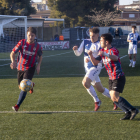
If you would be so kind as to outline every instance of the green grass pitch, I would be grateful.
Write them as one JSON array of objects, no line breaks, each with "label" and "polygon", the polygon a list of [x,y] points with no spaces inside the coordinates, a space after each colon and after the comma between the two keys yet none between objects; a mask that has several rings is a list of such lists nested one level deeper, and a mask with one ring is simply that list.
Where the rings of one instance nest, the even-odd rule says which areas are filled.
[{"label": "green grass pitch", "polygon": [[[111,100],[103,96],[101,93],[97,92],[98,95],[102,102],[101,108],[96,112],[94,112],[94,103],[92,98],[87,92],[82,85],[82,80],[85,73],[83,63],[83,55],[77,58],[71,50],[63,50],[59,51],[55,50],[56,51],[43,51],[43,58],[40,75],[35,74],[33,81],[35,83],[34,92],[32,95],[28,93],[24,101],[19,110],[19,114],[14,112],[11,107],[16,104],[20,91],[17,85],[16,70],[11,70],[9,65],[1,66],[0,69],[0,140],[139,140],[140,118],[139,113],[134,120],[130,120],[120,121],[120,118],[125,114],[119,109],[113,112],[113,105]],[[127,99],[131,104],[140,109],[140,54],[140,49],[138,49],[137,62],[135,68],[129,68],[129,63],[128,56],[121,58],[122,68],[126,76],[126,84],[123,92],[121,96]],[[103,86],[108,88],[108,77],[107,73],[105,69],[103,69],[100,74],[100,78]],[[127,49],[119,49],[120,53],[120,57],[127,55]],[[7,64],[11,62],[7,60],[5,61],[0,61],[0,65]],[[10,54],[5,54],[6,57]]]}]

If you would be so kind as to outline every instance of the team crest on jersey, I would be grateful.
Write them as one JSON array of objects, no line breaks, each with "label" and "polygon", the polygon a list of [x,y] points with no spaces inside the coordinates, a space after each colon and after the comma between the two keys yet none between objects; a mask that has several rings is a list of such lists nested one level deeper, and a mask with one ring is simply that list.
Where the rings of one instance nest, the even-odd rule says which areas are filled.
[{"label": "team crest on jersey", "polygon": [[33,50],[36,51],[36,47],[34,47]]},{"label": "team crest on jersey", "polygon": [[28,46],[24,45],[24,49],[25,48]]}]

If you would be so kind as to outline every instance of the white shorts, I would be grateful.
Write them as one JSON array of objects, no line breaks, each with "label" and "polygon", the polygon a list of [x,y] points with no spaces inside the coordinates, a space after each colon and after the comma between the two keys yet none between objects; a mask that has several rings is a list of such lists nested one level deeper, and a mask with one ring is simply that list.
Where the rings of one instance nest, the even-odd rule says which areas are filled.
[{"label": "white shorts", "polygon": [[129,44],[128,54],[137,54],[137,45],[132,45],[130,46]]},{"label": "white shorts", "polygon": [[91,67],[93,68],[90,68],[87,72],[85,76],[86,77],[90,78],[92,80],[91,84],[94,85],[96,84],[94,83],[100,82],[99,73],[100,75],[101,68]]}]

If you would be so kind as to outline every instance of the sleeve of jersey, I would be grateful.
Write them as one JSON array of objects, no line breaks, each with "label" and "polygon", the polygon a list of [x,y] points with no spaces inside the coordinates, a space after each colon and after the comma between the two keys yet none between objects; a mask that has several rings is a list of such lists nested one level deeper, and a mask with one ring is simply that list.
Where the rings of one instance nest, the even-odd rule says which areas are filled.
[{"label": "sleeve of jersey", "polygon": [[128,34],[127,40],[130,40],[130,35]]},{"label": "sleeve of jersey", "polygon": [[84,46],[84,42],[83,40],[79,48],[77,49],[79,50],[74,50],[74,52],[76,56],[80,56],[82,54]]},{"label": "sleeve of jersey", "polygon": [[117,49],[113,49],[113,55],[119,56],[119,51]]},{"label": "sleeve of jersey", "polygon": [[14,47],[12,51],[14,51],[14,53],[20,52],[18,51],[20,50],[22,46],[21,43],[22,45],[22,40],[20,41],[19,41],[17,45]]},{"label": "sleeve of jersey", "polygon": [[99,61],[103,60],[102,59],[102,58],[99,54],[95,59]]},{"label": "sleeve of jersey", "polygon": [[38,56],[42,56],[42,54],[43,54],[41,45],[39,45]]}]

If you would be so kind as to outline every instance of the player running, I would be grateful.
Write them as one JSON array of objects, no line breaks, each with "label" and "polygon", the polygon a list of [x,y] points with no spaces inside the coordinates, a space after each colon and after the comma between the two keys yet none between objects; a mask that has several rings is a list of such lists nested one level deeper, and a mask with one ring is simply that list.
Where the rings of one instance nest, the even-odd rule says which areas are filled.
[{"label": "player running", "polygon": [[[138,33],[136,31],[136,26],[132,26],[132,32],[128,34],[127,41],[128,43],[129,41],[129,46],[128,53],[130,61],[129,67],[132,67],[130,66],[135,67],[136,61],[137,47],[137,40],[139,44],[140,42],[140,37]],[[132,57],[132,53],[133,55],[133,60]]]},{"label": "player running", "polygon": [[[20,40],[18,43],[13,49],[10,55],[11,61],[12,63],[10,65],[11,69],[17,68],[18,73],[17,74],[19,89],[20,87],[20,82],[24,79],[28,79],[32,80],[33,77],[35,72],[35,67],[38,75],[40,71],[40,69],[42,58],[42,47],[36,42],[35,41],[36,33],[36,29],[33,27],[29,27],[27,31],[27,40],[25,39]],[[17,112],[21,104],[24,100],[26,96],[27,92],[21,91],[19,95],[18,101],[16,105],[11,108]],[[15,54],[19,52],[18,61],[16,65],[15,58]],[[33,88],[30,92],[31,93],[33,92]],[[38,62],[37,67],[36,64],[37,60]]]},{"label": "player running", "polygon": [[102,34],[101,37],[100,41],[102,49],[99,52],[98,57],[95,58],[92,54],[92,50],[88,51],[88,53],[93,64],[97,66],[100,61],[103,60],[103,62],[109,76],[109,88],[111,99],[117,106],[125,112],[125,116],[119,120],[131,119],[130,120],[134,119],[134,117],[138,114],[139,110],[133,107],[127,100],[120,96],[118,95],[123,92],[124,87],[125,83],[125,76],[122,70],[121,65],[120,59],[119,56],[119,52],[116,48],[111,46],[112,38],[111,34]]},{"label": "player running", "polygon": [[[94,87],[105,96],[109,98],[110,98],[109,90],[103,87],[100,80],[99,75],[102,68],[102,63],[100,62],[97,66],[93,65],[88,54],[86,53],[90,50],[92,51],[92,55],[95,57],[97,57],[100,48],[100,42],[98,41],[99,35],[99,29],[95,27],[90,29],[89,28],[90,39],[87,39],[83,40],[79,48],[77,47],[79,46],[74,46],[73,49],[76,56],[80,56],[84,51],[84,65],[86,74],[84,78],[83,79],[82,83],[84,87],[85,87],[87,91],[93,98],[95,103],[95,107],[94,110],[96,111],[100,108],[101,102],[97,95],[95,90]],[[118,109],[117,108],[116,104],[114,104],[114,110]]]}]

